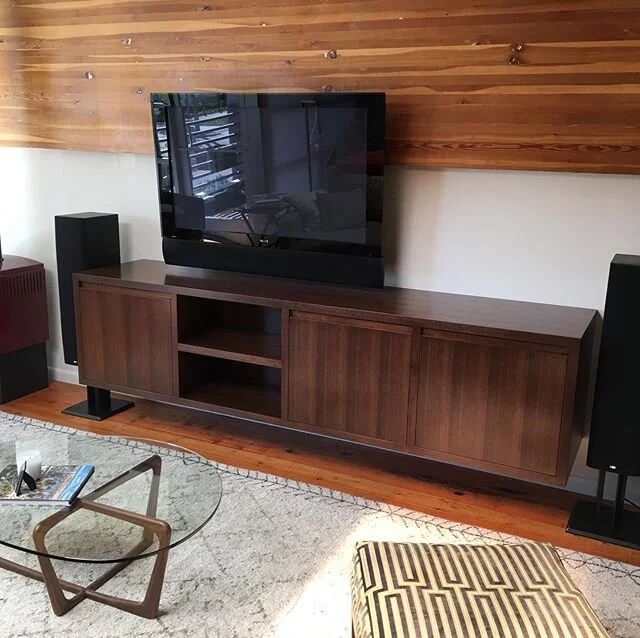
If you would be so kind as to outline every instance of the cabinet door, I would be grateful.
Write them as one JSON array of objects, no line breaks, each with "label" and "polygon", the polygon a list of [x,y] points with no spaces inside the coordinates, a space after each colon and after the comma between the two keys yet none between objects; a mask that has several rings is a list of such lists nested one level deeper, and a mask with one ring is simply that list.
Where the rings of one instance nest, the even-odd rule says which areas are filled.
[{"label": "cabinet door", "polygon": [[82,382],[91,385],[118,386],[166,395],[173,395],[172,297],[152,292],[126,290],[83,283],[76,288],[75,309],[80,377]]},{"label": "cabinet door", "polygon": [[415,443],[417,447],[499,465],[552,475],[556,474],[567,362],[567,355],[532,344],[426,330],[421,339],[418,388],[418,400]]},{"label": "cabinet door", "polygon": [[291,421],[406,445],[408,420],[412,328],[396,325],[303,313],[294,313],[289,322],[288,414]]}]

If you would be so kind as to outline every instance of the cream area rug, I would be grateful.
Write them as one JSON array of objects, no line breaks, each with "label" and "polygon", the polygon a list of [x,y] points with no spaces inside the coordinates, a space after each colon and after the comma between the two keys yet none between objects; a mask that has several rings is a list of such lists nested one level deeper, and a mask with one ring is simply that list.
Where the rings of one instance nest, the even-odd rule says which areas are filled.
[{"label": "cream area rug", "polygon": [[[91,638],[155,636],[221,638],[350,638],[350,562],[357,540],[413,541],[441,543],[515,543],[523,539],[273,476],[217,464],[224,490],[220,508],[210,523],[194,537],[171,551],[161,603],[161,614],[156,620],[145,620],[87,600],[62,617],[56,617],[50,609],[43,584],[0,570],[0,638],[85,636]],[[557,550],[572,579],[583,592],[611,635],[618,638],[640,638],[640,568],[567,550]],[[2,436],[27,439],[44,434],[55,436],[56,431],[74,432],[63,427],[0,412]],[[142,560],[129,566],[108,586],[133,599],[143,594],[152,561]],[[56,563],[60,576],[89,582],[91,566]],[[34,565],[31,559],[0,545],[0,556]],[[114,446],[125,443],[112,436]],[[76,431],[75,436],[93,436]]]}]

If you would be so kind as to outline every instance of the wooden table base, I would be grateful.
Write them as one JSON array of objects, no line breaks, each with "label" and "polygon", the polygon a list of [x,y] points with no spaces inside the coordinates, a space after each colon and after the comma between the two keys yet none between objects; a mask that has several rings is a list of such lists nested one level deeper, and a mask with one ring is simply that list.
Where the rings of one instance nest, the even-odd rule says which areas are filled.
[{"label": "wooden table base", "polygon": [[[54,613],[59,616],[63,615],[83,600],[90,599],[148,619],[157,618],[167,561],[171,534],[170,524],[156,518],[159,484],[162,460],[160,456],[154,455],[85,496],[76,500],[72,505],[39,522],[34,529],[33,536],[41,571],[29,568],[0,557],[0,567],[10,571],[45,583]],[[143,531],[142,540],[101,576],[85,587],[58,578],[47,552],[45,541],[47,533],[68,516],[81,509],[93,511],[111,518],[120,519],[141,527]],[[139,557],[154,541],[157,536],[159,550],[155,554],[155,563],[143,601],[136,601],[98,592],[99,588]],[[146,514],[135,513],[109,505],[94,502],[100,497],[149,470],[153,473]],[[65,596],[64,590],[74,594],[70,599]]]}]

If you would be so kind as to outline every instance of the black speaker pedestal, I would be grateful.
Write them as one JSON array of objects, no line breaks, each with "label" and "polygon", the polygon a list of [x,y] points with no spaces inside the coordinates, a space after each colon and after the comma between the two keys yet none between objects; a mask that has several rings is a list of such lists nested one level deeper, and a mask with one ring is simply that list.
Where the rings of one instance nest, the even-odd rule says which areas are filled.
[{"label": "black speaker pedestal", "polygon": [[624,507],[627,478],[626,474],[619,474],[615,500],[613,506],[603,503],[604,482],[606,475],[606,471],[600,471],[598,482],[596,501],[579,500],[574,505],[566,528],[567,532],[634,549],[640,549],[640,512],[630,511]]},{"label": "black speaker pedestal", "polygon": [[107,419],[134,406],[134,403],[130,401],[112,398],[110,391],[98,388],[87,386],[87,400],[71,406],[61,411],[65,414],[100,421]]}]

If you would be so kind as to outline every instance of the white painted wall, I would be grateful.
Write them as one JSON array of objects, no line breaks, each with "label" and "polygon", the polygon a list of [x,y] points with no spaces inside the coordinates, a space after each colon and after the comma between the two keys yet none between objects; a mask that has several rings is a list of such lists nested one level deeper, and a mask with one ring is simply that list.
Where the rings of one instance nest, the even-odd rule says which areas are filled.
[{"label": "white painted wall", "polygon": [[147,156],[55,151],[36,149],[0,148],[0,188],[3,194],[0,216],[0,234],[3,252],[38,259],[46,265],[51,335],[48,350],[52,376],[67,381],[77,381],[77,368],[65,365],[61,340],[54,235],[54,215],[86,211],[119,212],[122,259],[126,261],[141,258],[162,259],[160,230],[157,197],[155,190],[155,167],[153,159]]},{"label": "white painted wall", "polygon": [[[640,177],[559,173],[389,168],[386,175],[385,246],[387,257],[387,283],[407,287],[595,308],[603,310],[609,262],[616,252],[640,253]],[[0,232],[4,252],[23,255],[43,261],[47,269],[51,322],[50,363],[53,375],[64,380],[78,379],[75,368],[64,365],[61,346],[55,270],[53,215],[83,211],[117,212],[120,216],[122,260],[145,258],[161,259],[160,236],[153,157],[144,156],[7,148],[0,148],[0,184],[3,206],[0,212]],[[592,491],[595,473],[584,466],[584,445],[569,486]],[[631,490],[640,494],[640,483],[634,483]]]},{"label": "white painted wall", "polygon": [[480,170],[423,170],[393,168],[389,173],[384,224],[387,230],[388,280],[407,287],[603,309],[610,260],[616,252],[640,253],[640,178],[634,176]]}]

